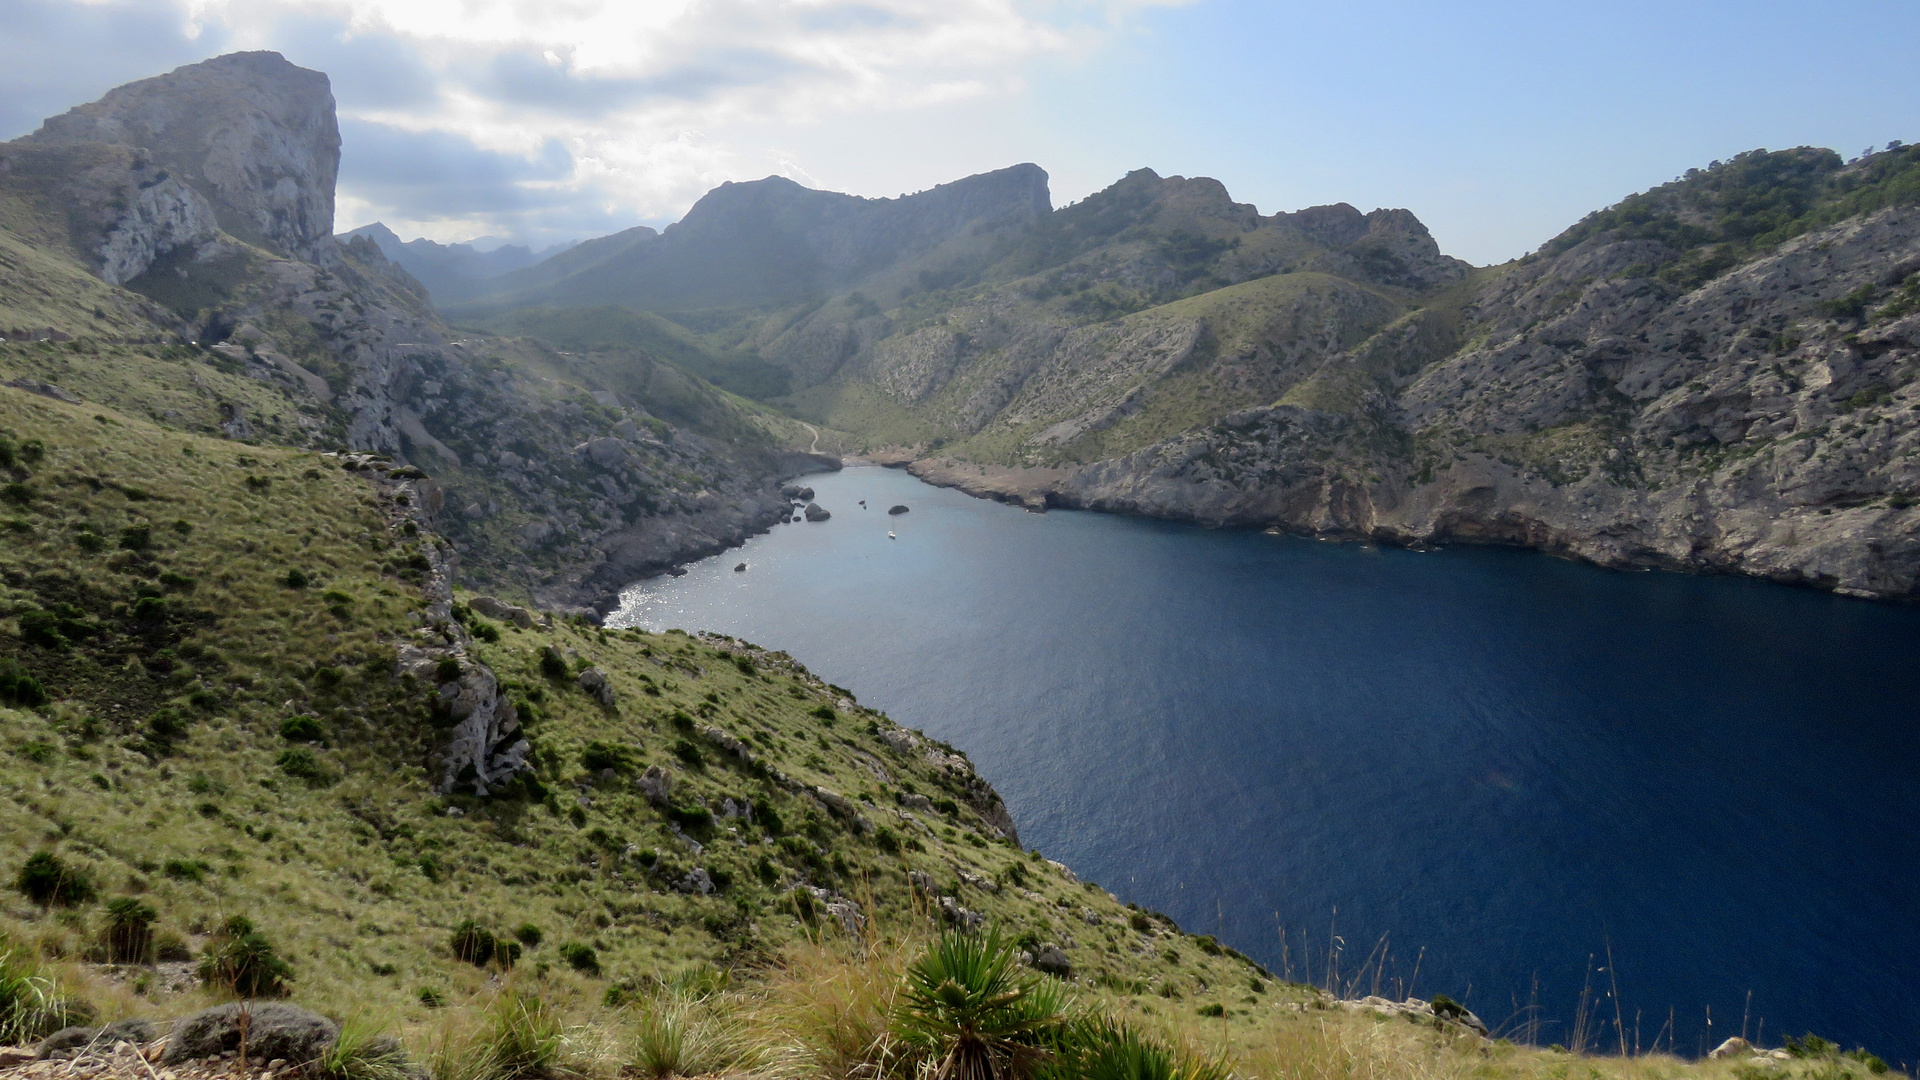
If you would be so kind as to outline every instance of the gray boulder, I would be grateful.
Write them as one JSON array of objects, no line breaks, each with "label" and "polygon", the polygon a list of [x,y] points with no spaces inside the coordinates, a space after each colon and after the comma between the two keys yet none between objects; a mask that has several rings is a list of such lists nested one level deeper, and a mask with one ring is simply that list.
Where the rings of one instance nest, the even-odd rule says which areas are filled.
[{"label": "gray boulder", "polygon": [[830,512],[821,507],[817,503],[809,502],[804,509],[804,517],[809,522],[825,521],[831,516]]},{"label": "gray boulder", "polygon": [[595,667],[588,667],[576,677],[576,683],[584,690],[592,694],[603,707],[612,708],[616,701],[615,691],[605,674]]},{"label": "gray boulder", "polygon": [[238,1051],[244,1039],[248,1056],[301,1064],[313,1061],[338,1038],[339,1028],[328,1018],[284,1002],[255,1000],[215,1006],[179,1020],[173,1025],[161,1063],[174,1066],[192,1060],[215,1058],[230,1051]]},{"label": "gray boulder", "polygon": [[510,604],[491,596],[476,596],[467,605],[473,610],[487,616],[510,622],[523,629],[531,629],[534,623],[532,613],[526,608]]},{"label": "gray boulder", "polygon": [[635,782],[636,788],[654,805],[666,805],[670,800],[673,782],[671,773],[659,765],[651,765]]},{"label": "gray boulder", "polygon": [[790,499],[805,501],[813,500],[815,493],[811,487],[795,484],[786,484],[780,490],[781,495]]},{"label": "gray boulder", "polygon": [[35,1047],[35,1060],[62,1059],[73,1057],[90,1047],[105,1051],[122,1042],[141,1044],[153,1041],[158,1034],[150,1022],[140,1019],[126,1019],[100,1027],[74,1026],[63,1028],[46,1037]]},{"label": "gray boulder", "polygon": [[1070,976],[1073,970],[1071,962],[1062,949],[1056,944],[1049,943],[1044,945],[1034,953],[1032,964],[1036,969],[1045,973],[1062,977]]}]

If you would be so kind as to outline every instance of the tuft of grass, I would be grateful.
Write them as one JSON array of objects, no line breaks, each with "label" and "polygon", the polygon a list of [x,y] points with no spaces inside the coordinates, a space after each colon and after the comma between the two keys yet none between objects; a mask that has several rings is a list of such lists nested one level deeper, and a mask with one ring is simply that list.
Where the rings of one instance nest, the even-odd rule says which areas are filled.
[{"label": "tuft of grass", "polygon": [[754,1067],[760,1059],[744,1038],[734,1003],[680,993],[670,992],[640,1000],[629,1008],[633,1018],[623,1074],[636,1075],[648,1080],[709,1075]]},{"label": "tuft of grass", "polygon": [[0,1043],[13,1046],[31,1043],[63,1027],[91,1020],[93,1010],[82,1001],[64,992],[47,972],[16,947],[0,953]]},{"label": "tuft of grass", "polygon": [[418,1076],[402,1044],[388,1033],[386,1026],[363,1010],[349,1016],[340,1023],[338,1037],[316,1060],[313,1067],[329,1080],[418,1080]]}]

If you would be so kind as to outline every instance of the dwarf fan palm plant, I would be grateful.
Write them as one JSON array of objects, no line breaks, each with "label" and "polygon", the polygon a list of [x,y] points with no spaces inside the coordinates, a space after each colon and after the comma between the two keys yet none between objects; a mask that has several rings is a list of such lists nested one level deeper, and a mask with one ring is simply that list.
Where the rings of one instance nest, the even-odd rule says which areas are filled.
[{"label": "dwarf fan palm plant", "polygon": [[994,931],[985,935],[946,931],[927,953],[908,968],[896,1012],[895,1027],[902,1042],[919,1049],[930,1058],[932,1080],[1009,1080],[1027,1075],[1047,1057],[1046,1046],[1062,1029],[1063,996],[1057,986],[1020,972],[1018,953]]},{"label": "dwarf fan palm plant", "polygon": [[1063,1039],[1060,1053],[1047,1065],[1042,1080],[1229,1080],[1231,1072],[1223,1062],[1180,1055],[1159,1041],[1104,1017],[1079,1024]]}]

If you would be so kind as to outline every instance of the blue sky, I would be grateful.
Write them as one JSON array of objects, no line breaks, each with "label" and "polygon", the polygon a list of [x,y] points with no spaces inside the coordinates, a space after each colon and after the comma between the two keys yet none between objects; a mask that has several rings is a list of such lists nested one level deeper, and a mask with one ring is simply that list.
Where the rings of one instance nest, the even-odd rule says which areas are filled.
[{"label": "blue sky", "polygon": [[561,6],[493,0],[0,0],[0,138],[26,133],[45,117],[121,83],[236,48],[272,48],[332,76],[345,134],[339,228],[382,219],[403,235],[454,241],[489,232],[538,244],[673,220],[715,183],[779,173],[818,187],[884,197],[1024,160],[1048,169],[1058,205],[1083,197],[1135,168],[1215,177],[1265,213],[1336,201],[1413,209],[1449,252],[1482,264],[1522,255],[1589,211],[1697,166],[1758,146],[1827,145],[1849,156],[1893,138],[1920,142],[1920,3],[1900,2],[1758,3],[1298,3],[1273,0],[579,0]]}]

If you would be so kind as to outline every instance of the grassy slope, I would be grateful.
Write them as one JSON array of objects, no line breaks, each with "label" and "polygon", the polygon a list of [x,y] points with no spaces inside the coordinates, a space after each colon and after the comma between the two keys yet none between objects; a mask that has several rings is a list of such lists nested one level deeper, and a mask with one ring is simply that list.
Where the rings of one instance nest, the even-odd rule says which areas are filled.
[{"label": "grassy slope", "polygon": [[[371,487],[316,455],[236,446],[0,389],[0,428],[49,448],[26,480],[37,492],[0,559],[11,614],[73,601],[96,631],[66,651],[23,643],[17,617],[2,625],[8,653],[23,660],[57,699],[43,710],[0,710],[0,831],[16,858],[43,846],[84,867],[108,894],[144,893],[172,932],[192,938],[236,911],[253,917],[295,962],[301,998],[340,1009],[354,1003],[424,1013],[415,991],[433,985],[459,1000],[485,990],[485,973],[452,960],[445,943],[452,925],[471,916],[502,930],[530,920],[549,936],[527,959],[562,1000],[597,1001],[603,982],[553,964],[553,944],[574,940],[596,947],[608,980],[763,957],[805,933],[786,890],[801,877],[856,897],[874,918],[908,921],[918,903],[904,872],[920,868],[951,888],[960,867],[1005,889],[960,888],[963,904],[1048,941],[1074,936],[1086,975],[1198,990],[1245,981],[1245,968],[1170,936],[1184,963],[1135,956],[1123,909],[1102,891],[1074,884],[1049,865],[996,840],[933,765],[892,751],[875,735],[888,721],[859,709],[779,655],[760,654],[756,674],[737,666],[726,643],[571,626],[503,632],[477,653],[529,703],[541,784],[507,799],[432,798],[421,765],[438,734],[423,703],[428,690],[393,678],[391,660],[421,601]],[[682,775],[673,801],[685,809],[731,796],[772,806],[786,827],[779,839],[745,825],[689,826],[709,847],[696,859],[630,782],[654,762]],[[861,812],[919,850],[896,849],[771,782],[674,723],[674,714],[740,734],[798,780],[874,801]],[[55,954],[82,955],[99,927],[99,910],[44,913],[16,897],[4,911],[15,935]],[[332,746],[316,753],[333,781],[315,786],[282,773],[280,722],[297,713],[320,717]],[[570,683],[540,675],[538,653],[550,644],[610,671],[621,704],[606,712]],[[591,740],[618,745],[631,755],[613,778],[587,773],[580,754]],[[732,882],[715,897],[684,896],[669,887],[697,864]],[[897,797],[913,790],[956,805],[920,814],[924,829],[896,816]],[[169,748],[157,745],[150,717],[168,707],[187,719],[188,732]],[[123,527],[151,524],[153,545],[137,553],[111,547]],[[143,587],[166,598],[164,618],[137,620],[130,609]],[[710,764],[690,769],[673,752],[682,740],[702,746]],[[99,552],[75,542],[82,529],[111,541]],[[285,584],[293,567],[315,577],[305,590]],[[178,865],[207,864],[198,882]]]}]

